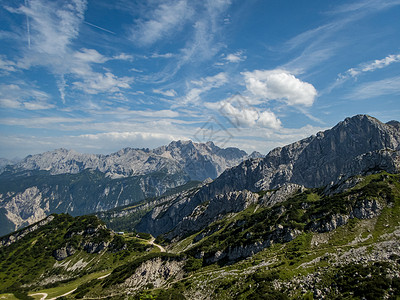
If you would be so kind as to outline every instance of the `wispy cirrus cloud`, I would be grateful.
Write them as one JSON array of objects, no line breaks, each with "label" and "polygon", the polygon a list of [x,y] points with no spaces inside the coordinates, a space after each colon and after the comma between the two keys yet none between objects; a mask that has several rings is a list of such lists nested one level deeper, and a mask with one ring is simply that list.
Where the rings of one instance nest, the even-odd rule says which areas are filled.
[{"label": "wispy cirrus cloud", "polygon": [[[278,51],[301,51],[300,54],[281,67],[300,73],[305,72],[331,58],[336,55],[345,46],[347,42],[345,38],[347,36],[347,32],[351,32],[351,25],[362,19],[392,7],[400,5],[400,0],[362,0],[348,4],[344,4],[323,13],[333,18],[327,23],[301,33],[287,41],[284,46],[276,49]],[[343,33],[339,37],[338,33]]]},{"label": "wispy cirrus cloud", "polygon": [[0,107],[5,108],[19,109],[34,110],[44,110],[56,107],[53,103],[50,102],[50,95],[33,87],[29,86],[25,84],[4,84],[0,86]]},{"label": "wispy cirrus cloud", "polygon": [[22,59],[18,62],[17,67],[21,69],[29,69],[35,66],[45,67],[55,76],[61,99],[65,104],[65,98],[70,88],[79,89],[89,94],[106,93],[116,93],[123,89],[128,89],[133,81],[133,77],[120,77],[107,70],[103,72],[93,71],[92,64],[103,64],[112,60],[133,60],[133,56],[123,53],[110,57],[106,57],[94,49],[83,48],[76,51],[73,42],[79,35],[80,27],[84,21],[84,16],[87,6],[87,0],[48,1],[42,0],[30,0],[26,5],[22,5],[17,8],[7,8],[10,12],[26,15],[29,20],[29,29],[26,34],[29,35],[30,45],[23,53]]},{"label": "wispy cirrus cloud", "polygon": [[136,43],[143,46],[148,46],[164,38],[173,34],[181,26],[190,19],[193,14],[193,10],[186,0],[180,0],[176,1],[170,1],[158,5],[154,10],[147,12],[147,18],[142,18],[137,20],[131,32],[131,39]]},{"label": "wispy cirrus cloud", "polygon": [[0,71],[7,72],[15,72],[17,70],[16,67],[16,63],[12,61],[8,60],[3,56],[0,56]]},{"label": "wispy cirrus cloud", "polygon": [[360,85],[353,89],[353,91],[346,95],[348,99],[372,99],[380,96],[389,95],[400,95],[400,76],[396,76],[394,77],[388,78],[380,80],[369,82],[364,83]]},{"label": "wispy cirrus cloud", "polygon": [[378,59],[370,62],[360,64],[359,66],[352,68],[348,69],[345,73],[341,74],[338,75],[338,79],[341,80],[345,80],[349,78],[354,78],[358,76],[363,73],[370,72],[372,72],[376,70],[384,68],[394,63],[396,63],[400,62],[400,54],[395,54],[393,55],[389,55],[382,59]]},{"label": "wispy cirrus cloud", "polygon": [[187,93],[181,100],[177,105],[198,104],[201,99],[200,96],[204,93],[210,91],[211,89],[220,87],[228,82],[228,77],[226,73],[222,72],[212,76],[205,77],[195,81],[191,81],[191,87]]}]

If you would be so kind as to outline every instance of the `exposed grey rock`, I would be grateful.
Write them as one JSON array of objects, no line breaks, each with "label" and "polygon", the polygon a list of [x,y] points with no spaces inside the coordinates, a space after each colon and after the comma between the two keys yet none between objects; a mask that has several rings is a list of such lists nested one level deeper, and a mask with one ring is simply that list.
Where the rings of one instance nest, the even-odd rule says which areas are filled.
[{"label": "exposed grey rock", "polygon": [[[225,259],[232,261],[249,257],[261,251],[275,243],[286,243],[291,241],[297,237],[301,232],[300,230],[284,227],[281,225],[277,225],[274,231],[266,238],[262,241],[258,241],[247,245],[239,245],[216,251],[213,256],[205,257],[206,264],[214,263],[220,260]],[[202,257],[201,253],[197,253],[197,257]]]},{"label": "exposed grey rock", "polygon": [[56,260],[60,261],[63,260],[68,257],[73,255],[76,251],[71,245],[67,245],[66,247],[63,247],[54,251],[53,254]]},{"label": "exposed grey rock", "polygon": [[[87,169],[97,170],[112,178],[117,178],[143,175],[162,170],[166,170],[168,174],[174,174],[182,171],[186,172],[192,180],[203,180],[209,177],[215,178],[219,175],[227,168],[235,166],[242,161],[249,157],[246,152],[235,148],[220,148],[211,142],[203,143],[194,143],[191,141],[173,141],[169,145],[160,147],[153,150],[143,149],[125,148],[115,153],[108,155],[87,154],[79,153],[73,150],[59,149],[36,155],[30,155],[20,162],[8,168],[9,171],[32,170],[43,170],[48,171],[53,175],[66,173],[75,174]],[[252,157],[259,156],[259,153],[253,153]]]},{"label": "exposed grey rock", "polygon": [[[210,204],[217,203],[218,196],[246,190],[252,192],[279,189],[277,192],[269,191],[262,199],[264,205],[269,206],[284,200],[297,189],[301,189],[301,186],[309,188],[328,186],[334,190],[335,186],[357,175],[371,174],[383,170],[392,173],[400,172],[400,133],[395,123],[385,124],[365,114],[346,119],[330,129],[286,146],[274,149],[264,158],[247,159],[236,167],[228,169],[212,182],[201,189],[196,194],[169,205],[163,205],[162,214],[156,208],[144,218],[140,224],[139,229],[156,235],[168,232],[168,238],[180,237],[184,233],[194,231],[198,228],[195,223],[206,225],[209,221],[213,221],[218,214],[222,215],[235,210],[229,210],[231,199],[214,210],[203,205],[208,200]],[[344,216],[339,215],[323,224],[318,224],[317,227],[329,230],[347,222]],[[212,217],[206,217],[212,212]],[[355,183],[349,183],[348,187]]]},{"label": "exposed grey rock", "polygon": [[82,245],[84,250],[88,253],[98,253],[106,249],[107,249],[110,244],[111,243],[106,241],[102,241],[98,243],[90,242],[84,242]]},{"label": "exposed grey rock", "polygon": [[349,215],[339,214],[332,214],[334,215],[329,215],[328,217],[321,220],[315,221],[311,224],[309,226],[309,230],[316,232],[322,233],[323,232],[328,232],[332,231],[338,227],[347,224],[350,218]]},{"label": "exposed grey rock", "polygon": [[121,286],[124,290],[133,291],[141,289],[145,286],[150,283],[156,288],[162,287],[169,281],[173,279],[178,280],[182,279],[185,274],[183,269],[185,262],[184,260],[180,260],[163,258],[156,258],[154,259],[148,260],[140,265],[131,276],[122,283]]},{"label": "exposed grey rock", "polygon": [[260,201],[260,204],[267,207],[271,207],[278,203],[282,202],[286,200],[291,196],[298,192],[304,192],[305,189],[304,186],[298,185],[297,184],[285,183],[279,188],[275,190],[267,191],[263,196]]},{"label": "exposed grey rock", "polygon": [[258,201],[258,195],[247,191],[241,191],[239,192],[233,192],[217,195],[205,203],[203,203],[195,207],[193,211],[190,215],[183,218],[183,219],[171,232],[166,235],[167,238],[182,237],[192,232],[200,230],[209,224],[219,219],[227,214],[241,211]]},{"label": "exposed grey rock", "polygon": [[[3,184],[0,193],[0,222],[7,225],[0,229],[0,235],[33,223],[52,213],[69,213],[73,215],[80,215],[107,210],[141,201],[147,198],[159,196],[168,190],[184,184],[191,180],[209,180],[215,178],[227,168],[233,167],[248,157],[245,152],[236,148],[219,148],[211,142],[205,143],[194,143],[190,141],[177,141],[153,150],[126,148],[109,155],[82,154],[72,150],[60,149],[27,157],[18,163],[0,170],[0,179]],[[17,180],[21,183],[16,186],[10,183],[13,188],[7,189],[8,183]],[[74,178],[68,174],[77,174]],[[259,156],[256,152],[251,156]],[[58,175],[56,180],[53,175]]]},{"label": "exposed grey rock", "polygon": [[384,206],[378,201],[375,199],[370,199],[372,200],[363,199],[365,200],[358,201],[350,214],[351,219],[353,217],[360,219],[369,219],[379,215]]}]

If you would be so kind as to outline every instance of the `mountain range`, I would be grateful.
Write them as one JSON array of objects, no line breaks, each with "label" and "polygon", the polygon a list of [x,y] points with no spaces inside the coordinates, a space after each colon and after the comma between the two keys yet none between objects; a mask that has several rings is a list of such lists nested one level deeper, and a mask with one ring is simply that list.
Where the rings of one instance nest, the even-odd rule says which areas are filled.
[{"label": "mountain range", "polygon": [[72,150],[60,149],[36,155],[30,155],[18,163],[5,166],[2,170],[0,176],[0,234],[4,234],[35,222],[52,213],[69,213],[73,215],[81,215],[109,209],[143,200],[147,198],[161,195],[169,189],[182,185],[190,181],[202,181],[208,178],[214,179],[226,169],[234,166],[250,157],[261,157],[259,153],[255,152],[249,155],[244,151],[234,148],[220,148],[211,142],[205,143],[194,143],[190,141],[174,141],[168,145],[157,148],[153,150],[126,148],[109,155],[82,154]]},{"label": "mountain range", "polygon": [[157,207],[145,216],[137,226],[137,230],[151,233],[156,236],[168,232],[168,237],[173,238],[200,228],[206,224],[213,222],[223,214],[240,211],[253,202],[252,198],[254,193],[264,190],[280,189],[286,196],[296,191],[294,187],[301,186],[308,188],[313,188],[325,186],[333,186],[355,175],[363,175],[382,170],[393,173],[400,172],[400,133],[398,129],[399,123],[395,121],[385,124],[374,118],[366,115],[358,115],[346,119],[331,129],[286,146],[274,149],[263,158],[248,159],[237,166],[227,170],[212,182],[201,189],[193,196],[173,203],[169,203]]},{"label": "mountain range", "polygon": [[[396,120],[385,123],[364,114],[346,119],[330,129],[289,145],[274,149],[264,157],[243,157],[243,161],[225,170],[215,179],[188,181],[169,189],[166,193],[131,203],[119,203],[110,210],[99,212],[94,215],[74,217],[63,214],[44,215],[42,220],[0,238],[0,294],[5,299],[34,297],[78,299],[82,298],[143,299],[396,299],[400,296],[400,125]],[[25,177],[33,176],[38,182],[59,179],[64,183],[51,182],[59,191],[70,185],[79,191],[96,177],[100,179],[94,185],[104,190],[106,180],[126,186],[125,180],[145,178],[155,173],[130,175],[101,170],[81,166],[78,173],[59,174],[56,159],[54,164],[26,167],[9,166],[0,176],[7,179],[8,189],[21,186]],[[68,191],[53,203],[74,203],[69,196],[74,193]],[[65,183],[65,176],[70,176],[70,181]],[[133,186],[126,196],[134,192]],[[15,206],[20,204],[15,197]]]}]

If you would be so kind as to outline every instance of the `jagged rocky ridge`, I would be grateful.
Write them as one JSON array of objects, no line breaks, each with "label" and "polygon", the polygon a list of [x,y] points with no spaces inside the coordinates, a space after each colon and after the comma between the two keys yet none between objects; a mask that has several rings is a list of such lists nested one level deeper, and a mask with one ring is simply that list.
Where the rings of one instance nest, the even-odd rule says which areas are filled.
[{"label": "jagged rocky ridge", "polygon": [[[231,198],[232,193],[236,192],[245,193],[244,190],[256,192],[280,188],[286,184],[296,184],[310,188],[326,186],[335,186],[340,182],[356,175],[372,173],[382,170],[392,173],[397,173],[400,169],[400,134],[398,122],[394,121],[385,124],[374,118],[366,115],[358,115],[341,122],[331,129],[286,146],[274,149],[264,158],[249,159],[234,167],[227,170],[211,183],[199,190],[194,196],[158,207],[146,215],[137,226],[138,230],[152,233],[156,235],[169,232],[168,238],[182,237],[182,227],[186,235],[191,229],[196,230],[199,219],[192,216],[199,211],[208,211],[202,216],[217,216],[236,211],[236,206],[230,206],[231,201],[235,202],[235,196]],[[230,198],[224,205],[213,205],[220,202],[222,196]],[[210,201],[206,208],[202,208],[205,201]],[[211,217],[207,222],[215,221],[215,217]],[[243,203],[238,205],[243,208]]]},{"label": "jagged rocky ridge", "polygon": [[[109,155],[81,154],[71,150],[61,149],[37,155],[29,156],[22,161],[14,165],[6,167],[0,175],[0,235],[4,234],[33,223],[52,213],[69,213],[76,216],[106,210],[141,201],[147,198],[161,195],[170,189],[184,184],[191,180],[214,178],[226,168],[232,167],[248,157],[246,153],[236,148],[229,148],[223,149],[216,146],[211,142],[204,144],[187,141],[177,141],[153,150],[127,148]],[[252,157],[261,155],[253,152]]]},{"label": "jagged rocky ridge", "polygon": [[[152,150],[148,149],[143,149],[125,148],[115,153],[107,155],[87,154],[79,153],[73,150],[59,149],[36,155],[30,155],[17,164],[9,165],[4,171],[15,172],[23,170],[42,170],[49,171],[51,175],[64,174],[75,174],[87,170],[95,170],[104,173],[107,177],[116,178],[145,175],[162,170],[169,174],[173,174],[183,172],[192,180],[203,180],[207,178],[215,178],[219,175],[227,168],[235,166],[242,161],[249,157],[245,151],[235,148],[220,148],[212,142],[202,143],[195,143],[191,141],[174,141],[166,146],[162,146]],[[253,152],[250,157],[261,157],[261,153]]]}]

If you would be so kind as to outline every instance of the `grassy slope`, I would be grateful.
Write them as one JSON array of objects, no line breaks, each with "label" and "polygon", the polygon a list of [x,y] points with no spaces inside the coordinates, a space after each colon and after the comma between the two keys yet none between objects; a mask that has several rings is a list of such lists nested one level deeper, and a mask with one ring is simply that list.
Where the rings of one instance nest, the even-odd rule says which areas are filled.
[{"label": "grassy slope", "polygon": [[[116,252],[106,252],[101,256],[82,252],[76,257],[67,258],[63,263],[71,261],[71,265],[81,258],[87,261],[89,257],[98,257],[98,261],[87,266],[84,270],[88,275],[82,279],[77,278],[51,289],[35,290],[58,296],[77,287],[77,291],[65,298],[73,298],[94,295],[105,295],[114,293],[119,283],[132,274],[142,261],[154,258],[185,260],[186,277],[181,280],[170,281],[167,289],[155,289],[150,286],[142,288],[132,299],[176,299],[193,298],[195,294],[209,295],[213,299],[312,299],[313,292],[334,286],[337,288],[325,292],[329,299],[360,299],[363,295],[368,299],[380,298],[385,291],[390,291],[391,295],[400,295],[400,281],[391,275],[400,273],[400,257],[393,256],[381,262],[367,260],[359,262],[356,254],[352,256],[353,262],[344,263],[343,257],[355,251],[360,251],[366,257],[381,247],[380,243],[386,241],[395,241],[399,245],[400,215],[400,176],[383,173],[369,176],[348,192],[331,197],[324,196],[321,190],[315,189],[296,195],[291,199],[272,208],[250,207],[246,210],[228,217],[211,225],[203,230],[209,235],[194,244],[197,233],[169,247],[174,254],[148,254],[148,252],[127,250]],[[268,236],[276,225],[293,228],[302,232],[293,240],[287,243],[276,243],[248,258],[233,262],[223,261],[211,264],[195,255],[203,250],[206,256],[233,246],[242,246],[259,241]],[[364,220],[352,219],[345,225],[330,232],[316,233],[309,230],[308,223],[319,219],[323,220],[333,213],[348,213],[351,207],[356,201],[364,198],[377,200],[387,205],[378,217]],[[114,270],[110,276],[101,280],[95,278]],[[31,239],[24,244],[28,249],[33,241]],[[123,237],[124,241],[136,239]]]},{"label": "grassy slope", "polygon": [[[188,299],[197,293],[208,295],[213,299],[284,299],[291,298],[312,299],[313,291],[336,285],[337,289],[327,292],[329,298],[358,299],[363,296],[369,299],[381,298],[386,290],[393,295],[400,295],[400,281],[398,277],[391,279],[389,275],[400,271],[400,257],[392,256],[388,261],[380,262],[366,261],[362,263],[357,262],[357,254],[353,258],[353,262],[341,265],[342,258],[356,250],[377,251],[379,247],[376,243],[392,240],[400,244],[399,236],[393,233],[400,228],[400,176],[383,173],[369,176],[359,184],[348,192],[330,197],[323,196],[321,190],[315,189],[297,195],[288,201],[270,209],[251,207],[244,211],[211,225],[202,231],[214,232],[199,242],[194,243],[195,234],[174,245],[173,251],[178,253],[184,250],[189,257],[187,261],[188,278],[175,283],[166,291],[155,289],[141,291],[141,297],[163,297],[167,291],[171,295],[186,295]],[[213,253],[231,246],[248,244],[248,239],[244,238],[248,232],[252,234],[251,240],[256,241],[269,233],[271,227],[278,223],[304,231],[297,238],[287,243],[277,243],[247,259],[231,264],[224,262],[209,265],[202,260],[193,256],[200,251]],[[358,200],[367,198],[377,200],[388,205],[378,217],[364,220],[352,219],[346,224],[331,232],[317,233],[306,230],[307,224],[317,215],[322,219],[333,213],[348,213],[351,206]],[[318,277],[319,282],[303,286],[296,282],[296,278],[308,278]],[[280,215],[274,214],[279,206],[283,206],[288,210]],[[309,209],[301,209],[305,202]]]},{"label": "grassy slope", "polygon": [[[0,248],[0,293],[19,291],[26,294],[27,291],[34,292],[45,292],[51,295],[58,296],[75,288],[87,281],[111,272],[115,267],[135,259],[151,251],[158,252],[159,248],[150,246],[149,242],[130,235],[121,236],[115,235],[110,231],[102,226],[102,222],[94,216],[73,217],[64,214],[56,215],[54,220],[9,246]],[[82,247],[82,242],[100,243],[104,241],[112,242],[110,248],[106,251],[91,254],[86,252]],[[61,261],[57,261],[53,256],[54,251],[68,244],[73,246],[77,251],[71,256]],[[98,228],[95,233],[88,234],[84,232],[90,228]]]}]

